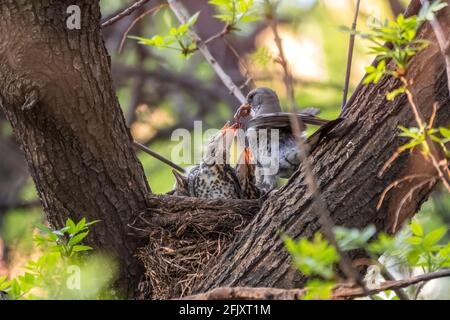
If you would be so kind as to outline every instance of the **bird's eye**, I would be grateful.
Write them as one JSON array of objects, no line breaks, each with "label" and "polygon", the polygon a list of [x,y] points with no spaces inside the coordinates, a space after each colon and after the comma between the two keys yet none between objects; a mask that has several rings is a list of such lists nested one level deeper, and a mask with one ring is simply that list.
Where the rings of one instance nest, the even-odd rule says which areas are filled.
[{"label": "bird's eye", "polygon": [[255,94],[250,94],[247,99],[247,102],[250,103],[253,101],[254,95]]}]

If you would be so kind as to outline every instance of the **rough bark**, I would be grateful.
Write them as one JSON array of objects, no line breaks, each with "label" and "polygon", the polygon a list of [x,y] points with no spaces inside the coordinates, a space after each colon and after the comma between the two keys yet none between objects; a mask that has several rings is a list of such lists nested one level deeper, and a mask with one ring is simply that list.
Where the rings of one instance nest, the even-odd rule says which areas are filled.
[{"label": "rough bark", "polygon": [[[390,183],[409,174],[428,172],[430,167],[418,153],[403,154],[382,177],[377,176],[383,165],[406,140],[398,137],[398,126],[416,126],[412,112],[405,96],[399,96],[392,102],[386,101],[385,94],[400,85],[399,81],[385,76],[377,85],[359,86],[342,115],[345,120],[336,129],[347,127],[347,131],[337,138],[327,140],[313,152],[314,173],[318,179],[322,195],[336,225],[361,228],[373,223],[378,230],[390,230],[399,202],[417,181],[402,184],[387,196],[380,210],[375,209],[382,193]],[[291,267],[289,256],[280,239],[280,231],[294,237],[311,237],[320,227],[304,182],[304,173],[298,170],[285,187],[269,197],[256,217],[221,257],[202,282],[198,283],[195,291],[202,292],[221,286],[236,286],[294,288],[302,285],[306,279]],[[448,125],[450,121],[448,93],[444,62],[429,25],[423,27],[420,36],[431,41],[431,45],[412,60],[408,78],[414,79],[413,90],[417,104],[426,118],[430,118],[433,102],[438,102],[436,125]],[[426,185],[416,191],[400,212],[400,222],[404,221],[417,211],[431,191],[432,186]],[[446,9],[441,20],[447,22],[443,27],[447,35],[450,34],[450,10]],[[417,1],[413,1],[413,6],[417,6]]]},{"label": "rough bark", "polygon": [[[129,297],[141,270],[133,256],[137,244],[134,238],[130,238],[126,229],[133,216],[147,207],[146,196],[150,191],[141,166],[132,148],[129,134],[113,88],[110,71],[110,64],[101,34],[99,1],[85,0],[58,1],[54,0],[31,1],[19,1],[5,0],[0,7],[0,103],[13,128],[17,140],[23,151],[49,221],[54,227],[61,227],[69,216],[77,220],[85,217],[89,220],[99,219],[103,221],[94,227],[87,241],[96,248],[108,251],[118,257],[121,267],[120,286]],[[69,30],[66,25],[66,10],[69,5],[78,5],[81,9],[81,29]]]}]

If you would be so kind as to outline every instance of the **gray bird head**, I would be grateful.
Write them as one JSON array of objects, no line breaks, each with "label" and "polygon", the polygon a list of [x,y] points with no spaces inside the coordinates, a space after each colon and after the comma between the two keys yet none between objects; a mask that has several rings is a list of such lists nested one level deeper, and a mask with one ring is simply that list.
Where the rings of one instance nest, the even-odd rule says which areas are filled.
[{"label": "gray bird head", "polygon": [[264,87],[260,87],[251,91],[247,96],[247,102],[251,107],[251,114],[253,117],[264,114],[271,113],[281,112],[281,108],[279,100],[276,92],[269,88]]}]

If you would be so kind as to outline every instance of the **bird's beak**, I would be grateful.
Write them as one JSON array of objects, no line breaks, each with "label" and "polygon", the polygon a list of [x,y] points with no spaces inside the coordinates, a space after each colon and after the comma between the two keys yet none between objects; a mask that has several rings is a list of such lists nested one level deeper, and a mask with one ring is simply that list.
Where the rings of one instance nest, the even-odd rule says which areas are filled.
[{"label": "bird's beak", "polygon": [[251,105],[248,103],[244,103],[246,104],[243,104],[239,107],[234,116],[234,118],[239,124],[240,119],[249,115],[251,111]]}]

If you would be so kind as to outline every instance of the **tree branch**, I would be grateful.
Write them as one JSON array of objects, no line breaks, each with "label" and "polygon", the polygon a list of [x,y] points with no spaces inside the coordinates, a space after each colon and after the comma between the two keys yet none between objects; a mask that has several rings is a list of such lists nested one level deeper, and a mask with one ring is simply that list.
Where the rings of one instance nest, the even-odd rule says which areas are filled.
[{"label": "tree branch", "polygon": [[[198,49],[202,54],[206,60],[211,66],[227,88],[229,89],[230,93],[238,99],[240,103],[245,103],[246,101],[245,97],[239,88],[228,75],[212,55],[207,46],[202,40],[199,35],[191,29],[188,32],[191,38],[196,42]],[[184,24],[187,22],[186,11],[182,4],[175,0],[168,0],[169,5],[172,10],[180,22],[180,23]]]},{"label": "tree branch", "polygon": [[353,57],[353,53],[355,40],[355,33],[357,25],[358,13],[359,15],[360,0],[357,0],[355,12],[351,29],[352,29],[352,34],[351,32],[350,36],[347,59],[347,64],[345,80],[343,94],[342,107],[341,105],[342,110],[346,105],[347,101],[349,86],[351,70]]},{"label": "tree branch", "polygon": [[[259,288],[241,287],[220,287],[207,292],[184,297],[183,300],[233,300],[237,299],[244,300],[298,300],[308,291],[305,289],[289,289],[269,288],[263,287]],[[339,285],[333,290],[332,299],[351,299],[380,293],[387,290],[395,290],[407,287],[419,283],[450,276],[450,270],[443,270],[418,276],[407,279],[392,281],[387,281],[381,284],[377,288],[369,289],[366,291],[362,288],[350,288],[344,284]]]},{"label": "tree branch", "polygon": [[275,43],[279,52],[279,56],[277,60],[283,69],[284,75],[283,79],[285,86],[287,95],[291,108],[297,106],[295,95],[292,75],[289,69],[289,65],[287,61],[285,56],[281,38],[278,31],[278,24],[275,11],[274,5],[268,3],[267,6],[266,18],[268,21],[273,33]]},{"label": "tree branch", "polygon": [[180,172],[185,173],[185,169],[174,163],[158,153],[143,145],[135,141],[133,141],[133,145],[140,150],[150,155],[160,161],[166,164],[176,170]]},{"label": "tree branch", "polygon": [[113,24],[119,20],[127,16],[131,15],[134,11],[138,9],[151,0],[139,0],[129,7],[120,12],[107,20],[101,24],[101,27],[104,28],[109,26]]}]

